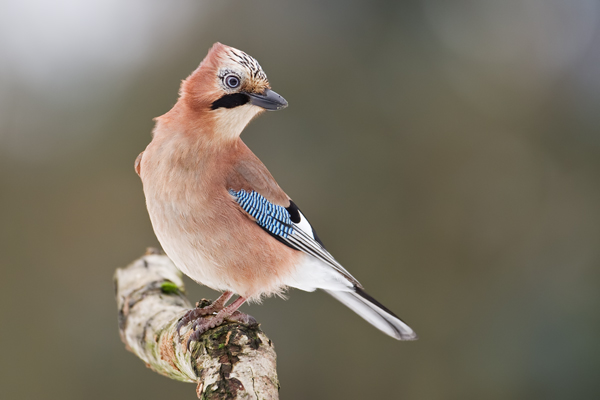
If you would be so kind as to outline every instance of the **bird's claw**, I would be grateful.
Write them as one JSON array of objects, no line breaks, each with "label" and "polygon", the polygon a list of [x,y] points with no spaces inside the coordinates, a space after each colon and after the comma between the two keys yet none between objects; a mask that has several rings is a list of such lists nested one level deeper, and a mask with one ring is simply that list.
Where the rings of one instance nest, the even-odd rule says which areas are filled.
[{"label": "bird's claw", "polygon": [[223,318],[218,318],[215,316],[207,318],[207,317],[196,319],[191,327],[192,333],[187,340],[186,347],[189,352],[190,349],[190,345],[192,341],[199,341],[201,336],[207,331],[223,323]]},{"label": "bird's claw", "polygon": [[213,316],[207,316],[196,319],[192,325],[191,329],[193,332],[189,337],[186,344],[186,348],[190,351],[190,345],[192,341],[200,341],[201,336],[206,332],[223,324],[225,321],[230,322],[237,322],[249,326],[258,324],[255,318],[250,315],[237,311],[236,311],[227,317]]},{"label": "bird's claw", "polygon": [[189,310],[179,321],[176,326],[176,331],[179,336],[182,327],[193,321],[197,321],[203,317],[212,314],[214,311],[208,307],[212,305],[212,301],[207,299],[202,299],[201,301],[196,303],[196,308]]},{"label": "bird's claw", "polygon": [[241,323],[242,324],[251,326],[252,325],[257,325],[258,323],[256,319],[252,316],[248,314],[243,313],[239,311],[235,311],[234,313],[227,318],[228,321]]}]

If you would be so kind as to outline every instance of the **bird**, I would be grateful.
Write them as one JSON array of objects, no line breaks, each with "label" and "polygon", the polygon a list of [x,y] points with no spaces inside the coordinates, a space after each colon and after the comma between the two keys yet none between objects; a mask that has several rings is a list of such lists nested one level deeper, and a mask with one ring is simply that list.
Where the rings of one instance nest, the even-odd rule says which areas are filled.
[{"label": "bird", "polygon": [[[202,62],[181,85],[177,102],[166,114],[156,118],[151,142],[135,161],[135,170],[141,179],[149,216],[156,236],[166,254],[181,271],[195,281],[222,293],[218,299],[209,305],[190,310],[179,322],[176,330],[193,321],[191,339],[198,340],[201,334],[228,321],[255,323],[254,318],[237,310],[244,302],[259,302],[265,297],[283,294],[289,287],[311,292],[321,288],[384,333],[398,340],[415,340],[418,336],[407,324],[366,292],[361,284],[330,254],[301,210],[280,187],[266,167],[241,139],[240,135],[250,121],[264,112],[285,109],[289,103],[272,89],[266,75],[257,60],[244,52],[217,42],[209,50]],[[235,293],[239,297],[226,306]]]}]

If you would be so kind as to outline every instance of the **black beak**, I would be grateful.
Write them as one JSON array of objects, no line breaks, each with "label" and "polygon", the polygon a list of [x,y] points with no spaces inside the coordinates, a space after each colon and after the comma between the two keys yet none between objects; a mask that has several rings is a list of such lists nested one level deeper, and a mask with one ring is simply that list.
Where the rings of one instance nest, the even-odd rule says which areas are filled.
[{"label": "black beak", "polygon": [[250,99],[250,103],[257,106],[261,107],[267,110],[279,110],[287,107],[288,105],[287,101],[281,96],[275,92],[267,88],[262,94],[251,93],[247,93]]}]

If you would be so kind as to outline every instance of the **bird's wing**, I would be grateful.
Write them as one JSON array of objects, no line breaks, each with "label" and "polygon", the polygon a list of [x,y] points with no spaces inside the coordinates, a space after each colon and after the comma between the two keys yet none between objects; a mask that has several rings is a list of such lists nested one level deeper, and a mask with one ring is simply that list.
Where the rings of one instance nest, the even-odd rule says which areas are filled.
[{"label": "bird's wing", "polygon": [[[265,166],[248,150],[244,157],[239,157],[228,180],[228,191],[242,211],[255,220],[256,224],[282,243],[292,248],[303,252],[320,261],[316,269],[311,269],[312,262],[305,264],[303,274],[308,275],[311,283],[307,285],[289,285],[310,291],[320,287],[379,329],[398,340],[413,340],[417,338],[413,330],[388,309],[364,292],[361,284],[335,260],[322,244],[311,225],[296,205],[277,184]],[[349,285],[317,286],[313,287],[313,281],[319,276],[323,277],[320,272],[321,265],[338,278],[344,277]]]},{"label": "bird's wing", "polygon": [[363,287],[352,275],[341,266],[325,248],[308,221],[296,205],[279,186],[266,167],[241,141],[236,161],[227,180],[228,190],[239,206],[262,228],[278,240],[291,248],[301,251],[314,257],[328,265],[345,277],[349,282],[358,287]]},{"label": "bird's wing", "polygon": [[318,259],[331,267],[346,278],[356,287],[362,287],[358,281],[344,268],[340,265],[321,243],[309,222],[295,204],[290,199],[290,205],[285,207],[274,204],[259,193],[255,191],[238,190],[230,189],[229,192],[242,209],[255,220],[259,226],[281,242],[292,248],[303,252]]},{"label": "bird's wing", "polygon": [[244,145],[241,149],[241,154],[239,154],[232,171],[227,180],[228,189],[238,190],[243,189],[248,192],[254,191],[259,193],[267,199],[273,204],[286,207],[289,205],[290,199],[284,191],[279,186],[264,164]]},{"label": "bird's wing", "polygon": [[134,168],[139,177],[141,173],[141,163],[143,155],[144,152],[142,151],[137,157],[135,160],[134,164]]}]

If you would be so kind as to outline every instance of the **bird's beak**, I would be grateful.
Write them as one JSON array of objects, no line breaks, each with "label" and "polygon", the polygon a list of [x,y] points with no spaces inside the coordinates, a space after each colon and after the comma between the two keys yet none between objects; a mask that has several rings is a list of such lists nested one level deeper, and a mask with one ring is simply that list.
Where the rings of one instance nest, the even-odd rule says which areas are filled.
[{"label": "bird's beak", "polygon": [[247,93],[250,99],[250,103],[257,106],[261,107],[267,110],[279,110],[287,107],[288,105],[287,101],[281,96],[275,92],[267,88],[262,94],[252,93]]}]

